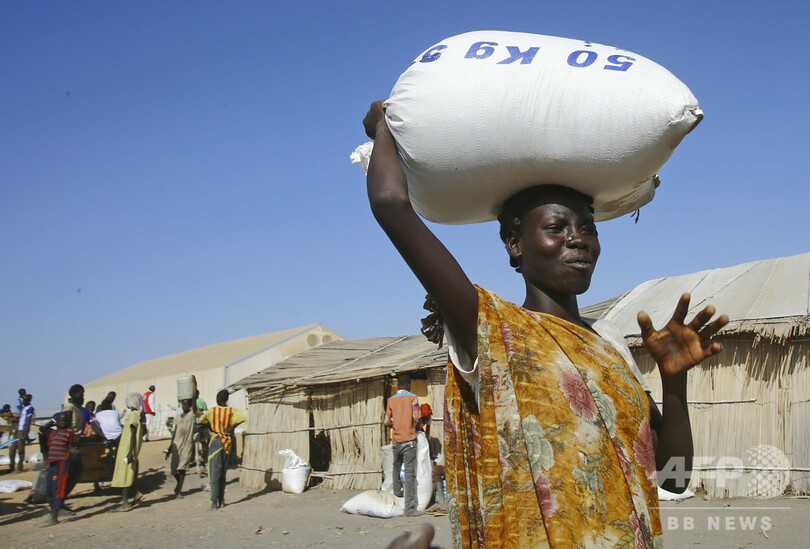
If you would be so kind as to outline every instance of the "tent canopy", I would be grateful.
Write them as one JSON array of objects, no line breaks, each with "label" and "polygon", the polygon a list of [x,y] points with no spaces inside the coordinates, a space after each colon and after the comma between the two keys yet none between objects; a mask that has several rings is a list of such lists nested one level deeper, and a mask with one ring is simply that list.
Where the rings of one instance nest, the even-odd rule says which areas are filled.
[{"label": "tent canopy", "polygon": [[655,327],[661,327],[670,319],[679,295],[687,292],[692,295],[687,320],[707,305],[713,305],[719,313],[728,315],[731,324],[723,331],[750,332],[773,335],[787,331],[784,335],[804,335],[810,326],[810,253],[782,258],[770,259],[678,276],[660,278],[643,283],[621,296],[583,309],[582,314],[586,316],[599,316],[614,323],[626,337],[640,337],[640,332],[636,319],[637,313],[642,310],[649,314]]},{"label": "tent canopy", "polygon": [[235,363],[284,341],[312,330],[320,325],[313,325],[269,333],[211,345],[141,362],[87,384],[86,388],[173,375],[184,375],[189,372],[198,372],[214,368],[221,368]]}]

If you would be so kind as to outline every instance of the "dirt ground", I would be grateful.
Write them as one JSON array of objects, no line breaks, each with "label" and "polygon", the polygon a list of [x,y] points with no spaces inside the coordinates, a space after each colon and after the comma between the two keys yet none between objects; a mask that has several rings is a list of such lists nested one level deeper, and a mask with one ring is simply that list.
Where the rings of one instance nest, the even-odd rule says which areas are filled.
[{"label": "dirt ground", "polygon": [[[397,535],[423,522],[429,522],[436,529],[435,546],[449,549],[452,544],[447,516],[381,519],[345,514],[340,509],[342,504],[359,491],[334,491],[316,487],[298,495],[275,492],[249,492],[238,485],[238,470],[229,471],[225,507],[217,511],[209,510],[209,494],[205,489],[206,481],[192,472],[186,479],[184,500],[172,499],[174,484],[162,455],[168,441],[153,441],[145,444],[141,454],[141,485],[144,495],[140,503],[127,513],[114,512],[120,497],[115,489],[107,488],[95,495],[91,484],[79,484],[68,502],[76,516],[55,526],[41,527],[47,515],[47,504],[33,505],[24,503],[29,491],[0,495],[0,532],[3,548],[78,547],[88,543],[95,547],[162,547],[170,543],[179,547],[218,547],[251,546],[294,548],[383,548]],[[681,502],[662,502],[662,521],[667,547],[755,548],[810,547],[810,498],[788,498],[763,500],[708,500],[697,497]],[[0,480],[15,478],[34,481],[35,471],[1,475]]]}]

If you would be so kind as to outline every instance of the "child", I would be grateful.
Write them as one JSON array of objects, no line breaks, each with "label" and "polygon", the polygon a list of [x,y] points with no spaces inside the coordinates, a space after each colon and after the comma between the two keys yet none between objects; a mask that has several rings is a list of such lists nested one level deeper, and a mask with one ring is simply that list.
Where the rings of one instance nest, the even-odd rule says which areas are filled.
[{"label": "child", "polygon": [[183,497],[181,492],[186,472],[194,458],[194,444],[193,437],[196,421],[196,417],[192,410],[192,399],[181,400],[182,414],[176,417],[172,427],[172,437],[169,447],[166,452],[166,457],[171,456],[171,473],[178,482],[174,492],[175,498],[179,499]]},{"label": "child", "polygon": [[141,396],[137,393],[128,393],[126,400],[128,411],[124,422],[118,450],[116,457],[115,466],[111,486],[115,488],[122,488],[122,497],[120,511],[130,510],[129,495],[132,489],[133,501],[137,501],[138,497],[135,482],[138,472],[138,456],[142,442],[143,428],[140,420],[141,408]]},{"label": "child", "polygon": [[51,431],[48,437],[48,457],[49,467],[47,481],[47,498],[51,511],[45,525],[49,526],[58,523],[58,515],[64,504],[70,461],[70,454],[71,446],[77,445],[77,438],[71,426],[72,420],[70,412],[62,412],[56,420],[56,430]]}]

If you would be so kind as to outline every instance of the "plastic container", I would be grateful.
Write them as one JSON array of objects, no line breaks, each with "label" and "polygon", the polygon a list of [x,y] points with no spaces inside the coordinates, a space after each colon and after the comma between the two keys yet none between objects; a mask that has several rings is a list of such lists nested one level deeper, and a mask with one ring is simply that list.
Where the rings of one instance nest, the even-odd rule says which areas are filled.
[{"label": "plastic container", "polygon": [[187,376],[182,376],[177,379],[177,401],[189,399],[194,399],[195,397],[197,386],[195,375],[189,375]]}]

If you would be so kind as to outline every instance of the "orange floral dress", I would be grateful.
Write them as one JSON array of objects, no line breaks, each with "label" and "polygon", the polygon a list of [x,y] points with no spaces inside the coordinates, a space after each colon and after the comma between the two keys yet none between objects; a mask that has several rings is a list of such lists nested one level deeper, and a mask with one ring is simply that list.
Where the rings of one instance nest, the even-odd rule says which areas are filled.
[{"label": "orange floral dress", "polygon": [[531,547],[589,547],[646,548],[663,546],[658,505],[655,464],[647,396],[618,352],[598,335],[554,316],[530,312],[479,287],[478,345],[478,404],[474,391],[451,362],[447,370],[445,421],[445,456],[450,517],[456,548]]}]

